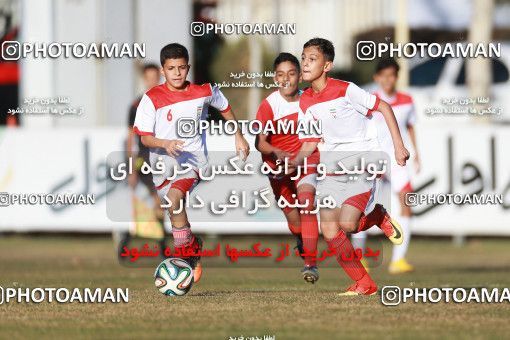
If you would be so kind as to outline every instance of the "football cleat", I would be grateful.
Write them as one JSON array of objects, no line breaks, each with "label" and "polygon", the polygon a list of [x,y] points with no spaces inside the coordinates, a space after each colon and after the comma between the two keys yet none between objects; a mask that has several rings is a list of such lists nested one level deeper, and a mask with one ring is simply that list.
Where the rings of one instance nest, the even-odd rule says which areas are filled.
[{"label": "football cleat", "polygon": [[389,269],[389,273],[394,274],[399,274],[408,273],[414,271],[414,267],[410,264],[408,263],[406,259],[402,258],[402,259],[390,263]]},{"label": "football cleat", "polygon": [[128,232],[122,232],[114,234],[114,238],[116,241],[118,246],[117,247],[117,255],[120,262],[122,262],[128,259],[128,257],[125,257],[121,255],[124,251],[124,247],[129,247],[130,241],[131,243],[132,238],[131,234]]},{"label": "football cleat", "polygon": [[319,274],[317,266],[305,266],[301,271],[303,278],[305,281],[313,284],[317,281],[319,280]]},{"label": "football cleat", "polygon": [[398,245],[402,244],[403,240],[403,234],[402,229],[398,222],[389,215],[386,210],[381,204],[377,204],[375,209],[379,209],[379,211],[382,215],[382,220],[377,226],[382,230],[385,235],[393,244]]},{"label": "football cleat", "polygon": [[[199,256],[194,256],[187,259],[187,260],[193,270],[194,276],[194,282],[198,282],[200,280],[202,273],[202,266],[200,262],[201,257]],[[201,251],[202,247],[202,239],[198,236],[194,235],[193,237],[194,237],[192,242],[190,246],[195,252],[200,251]]]},{"label": "football cleat", "polygon": [[364,282],[360,281],[362,280],[356,282],[349,287],[345,292],[337,294],[340,296],[353,296],[364,295],[368,296],[376,294],[377,290],[377,285],[371,279],[369,280],[363,280]]},{"label": "football cleat", "polygon": [[301,254],[304,254],[304,248],[303,241],[301,236],[296,236],[296,246],[293,248],[298,250],[301,258],[304,260],[306,258]]},{"label": "football cleat", "polygon": [[193,270],[193,275],[194,275],[193,279],[194,283],[198,283],[201,278],[202,274],[202,266],[201,262],[198,262]]}]

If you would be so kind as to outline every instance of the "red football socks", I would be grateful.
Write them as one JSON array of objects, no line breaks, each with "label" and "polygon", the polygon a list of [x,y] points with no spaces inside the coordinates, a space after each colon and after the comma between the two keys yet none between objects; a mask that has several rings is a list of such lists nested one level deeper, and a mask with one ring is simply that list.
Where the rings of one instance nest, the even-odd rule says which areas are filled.
[{"label": "red football socks", "polygon": [[370,228],[375,225],[380,225],[382,222],[384,218],[386,212],[382,206],[382,205],[377,204],[373,210],[368,214],[361,217],[358,224],[358,228],[356,232],[359,232],[364,231]]},{"label": "red football socks", "polygon": [[[335,252],[335,254],[337,261],[350,278],[355,281],[366,280],[372,280],[364,267],[356,256],[353,256],[354,252],[353,246],[348,238],[344,232],[340,231],[334,238],[330,239],[326,239],[326,241],[330,250]],[[344,255],[342,258],[342,254]]]},{"label": "red football socks", "polygon": [[[312,254],[317,253],[318,233],[318,222],[316,214],[309,213],[314,209],[314,202],[315,198],[312,192],[299,193],[298,197],[299,203],[302,204],[308,202],[307,207],[303,209],[302,213],[300,214],[301,222],[303,246],[306,252]],[[305,265],[310,266],[316,266],[316,256],[305,256]]]}]

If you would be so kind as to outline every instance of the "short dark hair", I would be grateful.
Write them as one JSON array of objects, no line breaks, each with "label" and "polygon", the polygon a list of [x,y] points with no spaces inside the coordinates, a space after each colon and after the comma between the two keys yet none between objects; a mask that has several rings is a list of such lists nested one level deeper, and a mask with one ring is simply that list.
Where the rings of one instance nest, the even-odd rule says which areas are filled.
[{"label": "short dark hair", "polygon": [[399,65],[394,58],[383,58],[385,59],[380,59],[377,64],[376,67],[375,73],[378,73],[383,70],[389,68],[394,68],[397,74],[399,73],[400,67]]},{"label": "short dark hair", "polygon": [[326,39],[316,37],[309,40],[304,44],[303,49],[310,47],[317,47],[325,57],[327,61],[331,61],[331,63],[334,59],[335,55],[334,47],[332,42]]},{"label": "short dark hair", "polygon": [[148,63],[143,65],[143,71],[144,75],[146,71],[151,70],[159,71],[159,66],[157,64],[153,63]]},{"label": "short dark hair", "polygon": [[189,60],[189,56],[188,51],[183,45],[176,43],[172,43],[165,46],[161,49],[160,56],[160,61],[162,66],[163,66],[166,60],[169,59],[177,59],[184,58],[188,64]]},{"label": "short dark hair", "polygon": [[277,66],[282,63],[285,62],[291,62],[297,69],[299,73],[300,69],[300,65],[298,60],[293,54],[285,52],[281,52],[275,59],[273,65],[273,70],[276,70]]}]

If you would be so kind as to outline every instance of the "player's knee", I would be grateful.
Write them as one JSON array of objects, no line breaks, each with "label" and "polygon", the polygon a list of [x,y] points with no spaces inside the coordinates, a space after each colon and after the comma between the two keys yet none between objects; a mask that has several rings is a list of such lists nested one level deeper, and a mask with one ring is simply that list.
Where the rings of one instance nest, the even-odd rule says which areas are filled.
[{"label": "player's knee", "polygon": [[334,237],[338,232],[338,225],[334,222],[321,222],[320,225],[321,232],[323,235],[325,239],[330,239]]},{"label": "player's knee", "polygon": [[358,227],[358,222],[356,221],[341,221],[340,224],[340,229],[347,233],[353,233],[357,231]]},{"label": "player's knee", "polygon": [[284,206],[286,207],[282,208],[282,210],[285,216],[290,215],[294,209],[294,208],[288,206]]},{"label": "player's knee", "polygon": [[298,196],[298,202],[301,207],[303,207],[302,210],[305,211],[310,212],[314,210],[315,208],[315,198],[313,193],[309,192],[304,192],[306,193],[299,193]]},{"label": "player's knee", "polygon": [[173,187],[170,187],[170,188],[167,195],[171,200],[175,199],[178,200],[182,199],[184,197],[184,193],[180,190]]},{"label": "player's knee", "polygon": [[181,203],[184,197],[183,193],[179,190],[173,189],[172,187],[167,194],[167,197],[171,203],[170,211],[171,210],[172,211],[175,209],[179,210],[181,206],[182,203]]}]

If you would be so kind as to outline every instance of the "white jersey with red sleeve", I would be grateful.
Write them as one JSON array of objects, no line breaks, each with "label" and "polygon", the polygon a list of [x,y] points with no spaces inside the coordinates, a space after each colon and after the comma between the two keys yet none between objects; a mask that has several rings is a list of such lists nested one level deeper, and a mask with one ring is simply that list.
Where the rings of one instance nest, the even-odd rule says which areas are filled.
[{"label": "white jersey with red sleeve", "polygon": [[[391,97],[385,95],[381,90],[375,93],[379,98],[387,102],[392,107],[403,140],[406,147],[410,146],[410,137],[408,131],[408,126],[414,126],[416,122],[416,114],[414,104],[411,96],[401,92],[397,92]],[[377,129],[377,134],[380,145],[383,151],[384,151],[394,158],[394,151],[393,144],[390,133],[382,113],[376,111],[373,115],[373,121]]]},{"label": "white jersey with red sleeve", "polygon": [[[391,162],[391,187],[394,192],[400,192],[405,189],[412,190],[411,183],[411,172],[408,165],[404,167],[397,165],[395,158],[392,138],[382,113],[377,111],[373,113],[373,122],[377,129],[379,143],[383,151],[389,155]],[[411,96],[401,92],[397,92],[392,96],[385,95],[381,90],[375,93],[380,98],[388,103],[392,107],[405,147],[409,148],[411,142],[408,130],[408,126],[414,126],[416,122],[416,114],[414,104]]]},{"label": "white jersey with red sleeve", "polygon": [[[277,90],[264,99],[259,107],[256,116],[256,120],[260,122],[264,127],[270,121],[271,121],[276,130],[278,122],[285,121],[283,122],[293,124],[297,128],[299,107],[299,101],[289,102]],[[270,134],[267,139],[268,143],[281,150],[291,153],[294,158],[301,148],[302,144],[297,133],[282,133],[280,134]],[[307,159],[308,165],[316,165],[319,160],[318,149]],[[268,155],[262,155],[263,160],[271,166],[275,166],[274,159]]]},{"label": "white jersey with red sleeve", "polygon": [[[183,150],[177,158],[169,156],[164,149],[151,148],[151,166],[154,166],[159,157],[163,158],[168,168],[175,164],[181,165],[186,162],[196,168],[204,168],[207,164],[205,134],[186,134],[178,133],[179,126],[178,121],[182,119],[187,120],[188,124],[197,127],[200,121],[207,118],[208,105],[223,112],[230,109],[229,103],[219,88],[208,83],[201,85],[189,84],[184,91],[171,91],[165,83],[152,88],[144,94],[137,109],[134,125],[134,131],[140,135],[152,135],[160,139],[184,141]],[[163,183],[168,175],[162,176],[153,175],[154,184],[158,187]]]},{"label": "white jersey with red sleeve", "polygon": [[300,99],[300,119],[307,121],[312,120],[321,120],[322,136],[315,135],[299,134],[301,140],[323,141],[321,152],[321,162],[325,164],[328,169],[336,168],[336,164],[344,155],[353,154],[352,152],[367,151],[379,151],[380,149],[377,139],[377,133],[375,127],[370,122],[371,115],[374,109],[378,107],[379,100],[376,96],[365,91],[353,83],[342,81],[328,77],[326,87],[316,94],[311,87],[304,91]]},{"label": "white jersey with red sleeve", "polygon": [[379,100],[376,96],[363,90],[356,85],[352,83],[330,78],[328,78],[326,87],[318,93],[314,92],[312,88],[309,88],[304,91],[300,99],[300,107],[302,112],[301,119],[308,120],[320,120],[322,124],[322,136],[313,136],[300,134],[300,139],[313,139],[317,140],[322,137],[324,144],[324,150],[330,151],[371,150],[373,147],[373,142],[377,140],[376,132],[369,123],[369,117],[373,111],[378,106]]},{"label": "white jersey with red sleeve", "polygon": [[207,109],[209,105],[221,111],[225,111],[229,109],[229,103],[217,86],[213,86],[208,83],[201,85],[189,84],[185,91],[172,91],[164,84],[159,85],[152,88],[143,95],[137,110],[134,126],[134,131],[140,135],[152,135],[158,138],[171,140],[176,139],[180,139],[184,141],[184,151],[195,151],[204,148],[204,142],[201,135],[197,135],[184,138],[177,133],[178,123],[179,118],[197,122],[207,118]]}]

